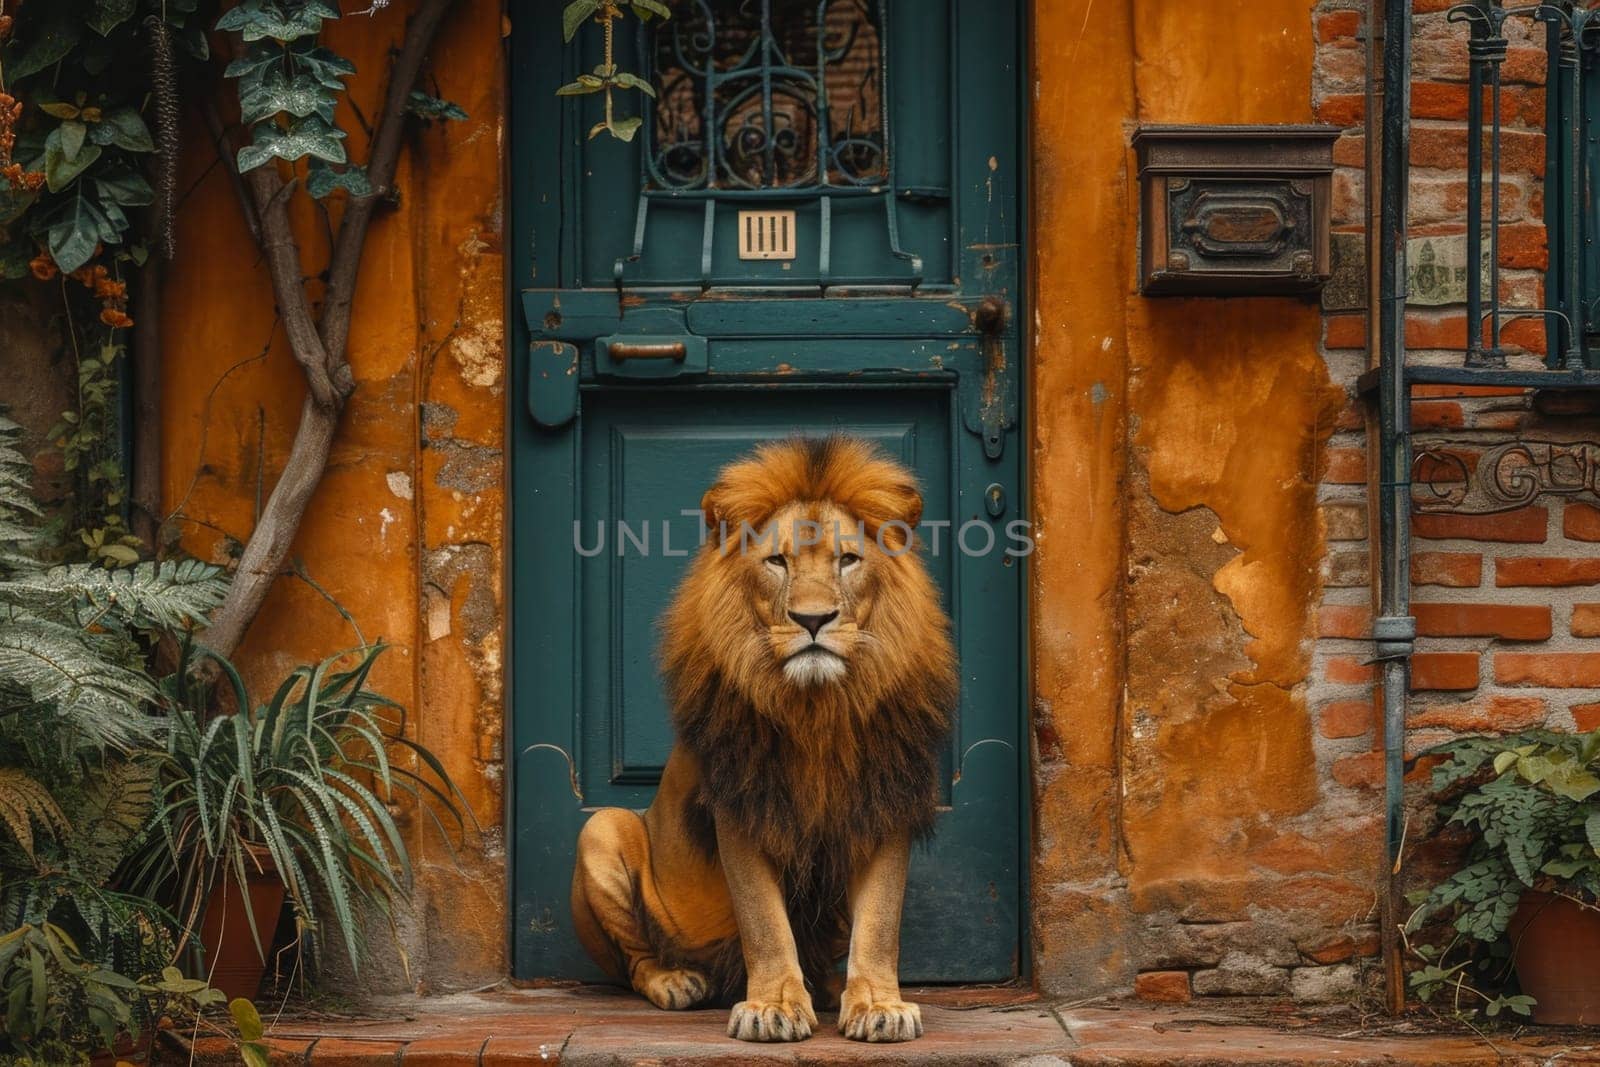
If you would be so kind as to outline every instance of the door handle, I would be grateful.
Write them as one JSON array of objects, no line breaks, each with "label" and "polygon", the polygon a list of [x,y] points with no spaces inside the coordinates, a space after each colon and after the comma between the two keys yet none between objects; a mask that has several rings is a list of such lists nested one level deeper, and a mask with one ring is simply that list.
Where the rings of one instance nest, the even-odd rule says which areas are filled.
[{"label": "door handle", "polygon": [[661,342],[631,342],[613,339],[607,346],[611,360],[654,359],[664,359],[679,362],[684,361],[687,355],[687,346],[683,341]]},{"label": "door handle", "polygon": [[708,373],[708,341],[704,336],[664,331],[653,333],[627,333],[598,337],[595,342],[595,371],[598,375],[626,379],[672,378]]}]

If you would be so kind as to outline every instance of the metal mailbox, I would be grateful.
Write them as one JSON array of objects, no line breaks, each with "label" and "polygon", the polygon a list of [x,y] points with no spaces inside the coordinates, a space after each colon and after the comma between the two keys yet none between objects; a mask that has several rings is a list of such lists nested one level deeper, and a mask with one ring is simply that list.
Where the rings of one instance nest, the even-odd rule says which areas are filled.
[{"label": "metal mailbox", "polygon": [[1146,126],[1134,133],[1141,190],[1140,290],[1145,296],[1306,294],[1317,291],[1331,274],[1329,231],[1333,164],[1331,147],[1341,132],[1332,126]]}]

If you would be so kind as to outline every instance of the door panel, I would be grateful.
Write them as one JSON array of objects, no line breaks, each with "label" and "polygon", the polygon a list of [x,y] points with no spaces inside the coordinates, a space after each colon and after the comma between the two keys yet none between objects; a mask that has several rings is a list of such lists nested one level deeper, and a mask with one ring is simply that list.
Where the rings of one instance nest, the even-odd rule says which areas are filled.
[{"label": "door panel", "polygon": [[[573,940],[567,908],[573,843],[584,818],[600,805],[647,806],[672,740],[655,661],[656,624],[701,534],[695,509],[718,468],[765,439],[838,430],[871,438],[915,469],[926,494],[922,550],[953,620],[963,691],[945,763],[943,804],[933,839],[915,851],[906,904],[901,975],[916,981],[1003,981],[1021,969],[1021,559],[1004,551],[1019,509],[1016,11],[1014,0],[685,0],[672,6],[722,57],[714,73],[657,29],[640,35],[632,19],[620,40],[676,118],[652,110],[634,144],[584,136],[601,108],[597,98],[555,99],[554,88],[595,65],[597,31],[560,47],[560,2],[519,8],[513,23],[513,226],[519,304],[512,331],[527,358],[514,361],[511,723],[508,771],[513,967],[516,977],[598,977]],[[738,257],[739,211],[794,210],[795,258],[783,262]],[[800,128],[806,150],[789,160],[703,131]],[[768,108],[745,90],[755,76],[771,76],[788,108]],[[848,97],[883,111],[865,125],[837,110]],[[862,43],[847,84],[835,65]],[[785,62],[752,63],[765,46]],[[684,99],[700,126],[685,126]]]}]

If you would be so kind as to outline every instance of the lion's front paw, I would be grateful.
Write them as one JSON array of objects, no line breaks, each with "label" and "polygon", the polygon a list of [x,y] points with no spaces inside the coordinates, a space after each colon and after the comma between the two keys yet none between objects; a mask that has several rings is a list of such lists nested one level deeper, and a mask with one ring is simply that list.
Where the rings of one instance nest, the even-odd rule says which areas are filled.
[{"label": "lion's front paw", "polygon": [[636,975],[636,989],[657,1007],[666,1010],[680,1010],[689,1008],[708,997],[709,984],[705,976],[699,972],[684,968],[666,968],[658,967]]},{"label": "lion's front paw", "polygon": [[871,1042],[895,1042],[912,1040],[923,1035],[923,1026],[918,1005],[896,999],[882,1002],[849,1004],[842,1008],[839,1017],[839,1030],[846,1038]]},{"label": "lion's front paw", "polygon": [[798,1001],[763,1001],[745,1000],[732,1007],[727,1028],[728,1036],[747,1041],[765,1042],[798,1041],[810,1038],[816,1020],[809,1003]]}]

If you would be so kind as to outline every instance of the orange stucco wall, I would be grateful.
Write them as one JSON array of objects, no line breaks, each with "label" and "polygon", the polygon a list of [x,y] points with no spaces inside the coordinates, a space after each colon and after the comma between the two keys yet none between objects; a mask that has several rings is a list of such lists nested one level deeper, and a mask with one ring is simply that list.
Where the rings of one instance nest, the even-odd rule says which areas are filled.
[{"label": "orange stucco wall", "polygon": [[1328,820],[1321,794],[1305,693],[1324,545],[1316,492],[1323,447],[1343,400],[1319,355],[1320,313],[1315,304],[1282,298],[1207,300],[1143,299],[1136,293],[1137,189],[1128,131],[1140,123],[1301,123],[1311,121],[1311,0],[1264,0],[1243,13],[1232,0],[1131,0],[1115,4],[1067,0],[1035,4],[1032,263],[1035,312],[1031,417],[1034,507],[1040,546],[1032,591],[1036,784],[1033,920],[1036,968],[1044,986],[1064,989],[1126,988],[1135,971],[1194,959],[1173,948],[1201,924],[1236,925],[1238,938],[1285,939],[1291,953],[1366,912],[1376,866],[1375,824],[1364,818]]},{"label": "orange stucco wall", "polygon": [[[1267,909],[1272,936],[1315,938],[1344,921],[1371,879],[1377,836],[1370,820],[1323,810],[1303,689],[1324,538],[1315,494],[1322,446],[1341,398],[1318,355],[1320,316],[1314,305],[1292,300],[1144,300],[1135,293],[1136,196],[1129,130],[1139,122],[1309,122],[1312,0],[1203,0],[1036,0],[1031,31],[1033,106],[1031,436],[1032,498],[1038,543],[1031,600],[1035,764],[1031,896],[1035,971],[1048,989],[1121,989],[1185,923],[1243,927]],[[480,984],[505,972],[501,766],[504,515],[503,75],[499,5],[467,0],[450,16],[425,80],[472,117],[418,132],[401,163],[399,203],[373,226],[349,348],[358,384],[326,477],[294,550],[307,575],[346,607],[366,635],[394,643],[377,683],[412,709],[411,729],[444,757],[483,822],[454,867],[431,829],[410,827],[422,868],[419,916],[402,930],[414,980],[431,989]],[[202,132],[191,129],[178,259],[166,290],[166,495],[193,553],[221,560],[244,537],[288,450],[303,384],[271,312],[270,287]],[[308,582],[281,579],[240,655],[262,687],[296,662],[356,642],[354,630]],[[366,116],[376,112],[386,51],[400,34],[407,4],[337,23],[332,42],[359,65],[352,89]],[[323,219],[301,204],[299,238],[315,263],[328,246]],[[341,118],[357,158],[365,154],[360,124],[347,107]]]},{"label": "orange stucco wall", "polygon": [[[500,5],[492,0],[463,0],[448,17],[423,77],[430,90],[464,107],[468,121],[431,125],[410,137],[397,174],[398,202],[378,215],[366,249],[348,351],[357,384],[325,477],[292,551],[307,576],[347,609],[367,640],[382,638],[393,646],[380,665],[375,686],[408,706],[411,733],[439,753],[469,798],[483,830],[458,843],[459,870],[426,819],[408,820],[413,853],[419,864],[418,913],[401,924],[412,981],[380,937],[373,978],[379,985],[475,985],[504,975],[503,844],[500,785],[504,390],[501,166],[504,100]],[[274,316],[270,283],[202,128],[187,130],[183,188],[194,187],[179,212],[177,238],[182,250],[169,275],[163,312],[165,498],[191,552],[221,562],[251,528],[257,503],[270,490],[291,443],[304,383]],[[358,643],[358,634],[311,584],[288,576],[280,580],[238,654],[253,683],[268,691],[291,666]],[[390,49],[402,36],[408,8],[404,3],[330,24],[329,43],[358,66],[350,91],[365,117],[378,113]],[[330,231],[318,212],[297,195],[296,229],[310,274],[325,265]],[[346,104],[339,115],[353,159],[366,158],[363,124]]]}]

